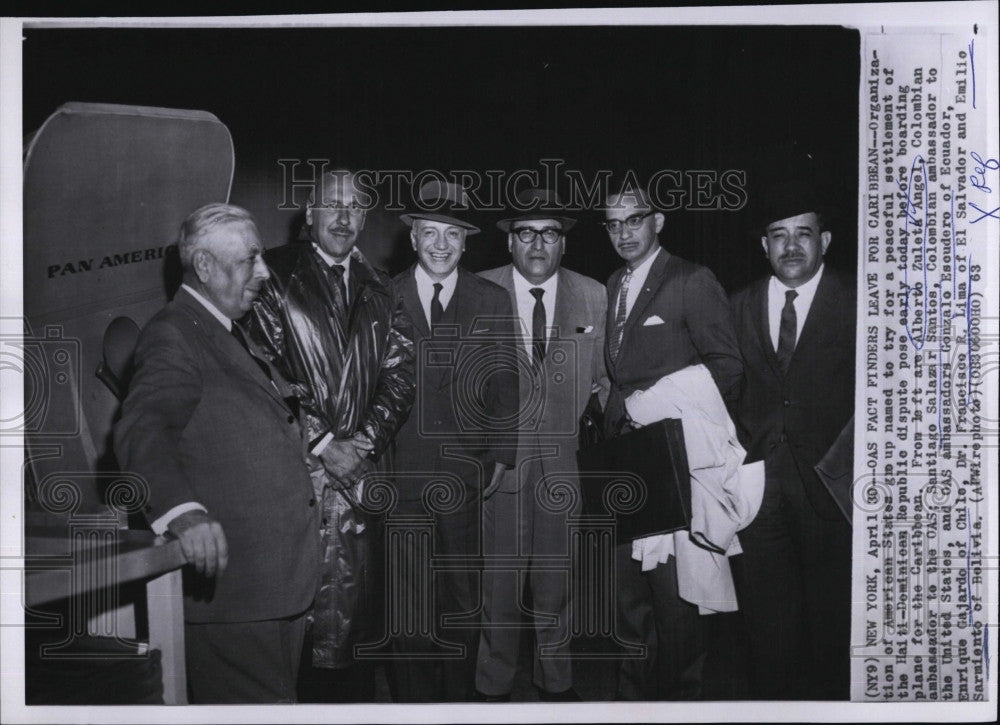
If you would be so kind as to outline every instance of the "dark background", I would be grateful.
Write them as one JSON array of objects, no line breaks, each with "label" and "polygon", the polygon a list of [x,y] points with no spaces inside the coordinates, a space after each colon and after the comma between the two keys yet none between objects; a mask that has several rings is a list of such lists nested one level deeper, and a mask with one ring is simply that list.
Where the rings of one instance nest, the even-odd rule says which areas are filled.
[{"label": "dark background", "polygon": [[[23,48],[24,132],[34,131],[62,102],[77,101],[199,109],[214,113],[231,131],[237,160],[231,200],[257,214],[268,246],[295,239],[302,214],[278,209],[285,193],[278,158],[329,159],[333,165],[371,169],[439,170],[540,169],[540,158],[558,158],[590,180],[600,168],[620,173],[633,168],[642,180],[659,169],[746,170],[750,204],[738,212],[689,210],[669,212],[661,240],[669,250],[710,267],[729,291],[768,271],[753,222],[753,205],[765,183],[805,164],[834,211],[830,264],[853,273],[856,263],[859,36],[856,31],[832,27],[598,27],[386,28],[245,29],[25,30]],[[568,241],[565,265],[603,281],[619,263],[594,212],[584,212]],[[394,214],[372,213],[362,240],[363,249],[377,262],[397,272],[413,260],[405,228]],[[509,261],[505,237],[493,226],[502,213],[475,215],[484,232],[470,239],[465,264],[475,271]]]}]

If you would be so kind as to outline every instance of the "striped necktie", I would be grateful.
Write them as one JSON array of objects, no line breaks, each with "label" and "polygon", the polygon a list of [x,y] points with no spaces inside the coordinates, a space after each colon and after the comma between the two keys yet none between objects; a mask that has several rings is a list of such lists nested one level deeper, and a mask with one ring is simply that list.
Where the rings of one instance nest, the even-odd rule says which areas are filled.
[{"label": "striped necktie", "polygon": [[611,360],[615,362],[619,353],[623,333],[623,329],[627,318],[627,296],[632,275],[632,271],[628,270],[624,276],[621,285],[616,313],[614,332],[609,344],[609,349]]}]

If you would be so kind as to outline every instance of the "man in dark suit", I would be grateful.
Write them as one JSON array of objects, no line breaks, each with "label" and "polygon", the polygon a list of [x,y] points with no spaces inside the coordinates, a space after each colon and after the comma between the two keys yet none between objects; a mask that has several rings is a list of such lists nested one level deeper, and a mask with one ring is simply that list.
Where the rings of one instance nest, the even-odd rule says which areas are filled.
[{"label": "man in dark suit", "polygon": [[375,638],[382,624],[374,619],[382,614],[376,595],[380,567],[375,555],[379,553],[380,521],[363,510],[364,474],[374,465],[380,474],[391,470],[391,442],[412,404],[415,382],[410,322],[392,293],[390,276],[372,266],[355,244],[366,219],[365,201],[352,173],[332,170],[322,174],[311,195],[305,218],[311,243],[295,243],[269,250],[265,255],[271,275],[264,284],[251,312],[251,333],[269,359],[291,383],[301,398],[312,452],[323,461],[325,469],[313,473],[317,497],[321,502],[321,520],[326,564],[307,636],[308,662],[300,674],[300,697],[307,702],[373,701],[375,697],[374,662],[354,660],[354,645]]},{"label": "man in dark suit", "polygon": [[416,528],[408,538],[403,560],[419,568],[431,553],[439,563],[446,556],[455,560],[454,566],[436,571],[429,581],[413,570],[405,585],[412,608],[392,614],[408,623],[409,631],[397,639],[392,671],[394,695],[397,701],[460,701],[473,699],[480,602],[481,510],[483,490],[494,488],[506,469],[515,463],[518,410],[518,380],[516,340],[509,294],[502,288],[459,267],[467,235],[480,231],[463,217],[468,202],[462,187],[430,181],[419,191],[423,209],[401,217],[411,228],[411,240],[419,261],[393,280],[396,292],[413,323],[417,357],[417,391],[413,412],[396,437],[397,505],[393,516],[433,522],[433,541],[424,540]]},{"label": "man in dark suit", "polygon": [[604,363],[606,295],[601,283],[561,267],[567,233],[576,221],[566,217],[553,191],[532,188],[518,197],[520,207],[534,210],[497,223],[506,234],[513,264],[482,272],[481,276],[505,288],[519,319],[523,341],[518,350],[521,361],[520,396],[522,413],[516,467],[505,471],[496,490],[487,493],[483,511],[486,557],[517,558],[520,569],[487,569],[484,575],[484,611],[477,670],[477,691],[489,701],[509,700],[518,663],[521,613],[529,610],[524,598],[526,580],[530,581],[531,600],[537,644],[533,659],[533,679],[543,701],[569,701],[580,698],[572,687],[569,628],[569,579],[565,571],[546,571],[545,559],[569,556],[567,517],[579,514],[580,493],[576,462],[579,419],[595,392],[602,404],[609,388]]},{"label": "man in dark suit", "polygon": [[263,250],[255,222],[245,210],[225,204],[213,204],[194,211],[183,223],[177,244],[185,280],[174,299],[146,325],[137,343],[134,375],[115,432],[115,447],[123,469],[141,474],[150,489],[146,511],[155,532],[178,536],[185,556],[195,569],[185,582],[187,678],[192,703],[293,702],[306,613],[316,594],[319,570],[318,510],[308,472],[302,430],[290,403],[288,387],[234,321],[246,314],[268,273],[261,256]]},{"label": "man in dark suit", "polygon": [[[735,402],[743,369],[724,291],[708,269],[679,258],[660,246],[658,237],[666,218],[652,206],[643,189],[628,187],[607,198],[604,223],[612,244],[627,265],[612,274],[607,284],[608,302],[606,360],[612,385],[605,413],[606,433],[614,437],[628,424],[624,401],[634,391],[647,389],[663,377],[699,362],[707,367],[727,406]],[[702,622],[696,606],[678,597],[675,556],[645,573],[640,562],[632,559],[632,543],[616,546],[618,634],[625,640],[646,645],[647,657],[623,660],[619,672],[618,699],[697,699],[702,693],[702,672],[706,655]]]},{"label": "man in dark suit", "polygon": [[841,699],[849,697],[849,648],[851,601],[851,526],[812,468],[824,457],[854,412],[855,288],[852,280],[824,266],[823,256],[832,240],[815,193],[804,183],[778,185],[766,195],[761,242],[774,273],[733,295],[732,306],[746,377],[740,402],[738,421],[750,461],[765,460],[765,493],[757,518],[739,534],[743,550],[739,595],[749,635],[752,695],[767,699]]}]

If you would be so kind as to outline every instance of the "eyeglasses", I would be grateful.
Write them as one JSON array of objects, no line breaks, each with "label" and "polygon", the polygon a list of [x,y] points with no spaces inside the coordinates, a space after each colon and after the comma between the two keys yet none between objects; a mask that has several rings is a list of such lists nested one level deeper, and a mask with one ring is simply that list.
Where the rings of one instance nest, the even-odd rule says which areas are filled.
[{"label": "eyeglasses", "polygon": [[655,213],[655,209],[642,214],[635,214],[628,217],[624,220],[613,219],[602,222],[603,225],[610,234],[616,234],[620,232],[623,224],[627,225],[630,230],[635,230],[639,228],[647,217]]},{"label": "eyeglasses", "polygon": [[344,204],[339,202],[332,202],[324,204],[317,204],[313,206],[314,209],[334,213],[343,211],[347,211],[350,216],[357,216],[363,214],[366,209],[355,201],[353,201],[348,204]]},{"label": "eyeglasses", "polygon": [[511,231],[520,242],[528,245],[533,244],[539,235],[546,245],[552,245],[558,242],[562,236],[562,230],[554,227],[548,227],[538,230],[528,227],[524,227]]}]

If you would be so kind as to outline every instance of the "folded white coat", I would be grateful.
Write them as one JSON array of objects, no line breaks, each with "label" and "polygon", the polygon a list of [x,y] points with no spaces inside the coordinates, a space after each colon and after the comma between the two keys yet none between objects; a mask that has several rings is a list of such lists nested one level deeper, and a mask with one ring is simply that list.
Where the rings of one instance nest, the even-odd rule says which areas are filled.
[{"label": "folded white coat", "polygon": [[625,402],[628,414],[636,424],[647,425],[666,418],[680,418],[682,422],[691,481],[691,530],[634,540],[632,558],[641,562],[644,572],[666,561],[672,553],[676,556],[679,593],[682,599],[699,606],[700,613],[735,611],[738,607],[728,556],[742,553],[736,533],[748,525],[758,513],[763,493],[764,479],[763,461],[741,466],[747,452],[738,442],[735,428],[711,375],[703,364],[685,368],[662,378],[650,388],[633,393]]}]

